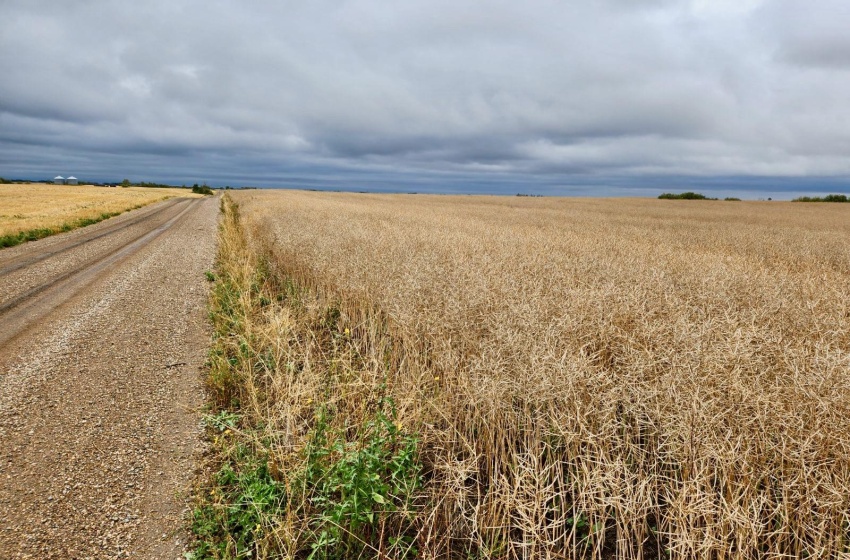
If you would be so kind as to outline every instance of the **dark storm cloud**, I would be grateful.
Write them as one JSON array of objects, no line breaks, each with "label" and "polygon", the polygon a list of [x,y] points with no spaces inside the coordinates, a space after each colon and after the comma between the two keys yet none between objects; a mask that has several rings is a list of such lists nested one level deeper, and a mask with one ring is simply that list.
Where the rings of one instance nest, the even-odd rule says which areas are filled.
[{"label": "dark storm cloud", "polygon": [[191,181],[196,177],[215,183],[357,187],[445,184],[447,190],[530,187],[608,192],[686,178],[718,178],[718,185],[741,178],[831,177],[832,185],[850,176],[847,92],[850,88],[850,43],[844,30],[848,9],[837,0],[806,4],[790,0],[605,0],[601,2],[413,0],[401,3],[372,0],[319,0],[314,2],[154,1],[133,4],[86,0],[60,2],[8,0],[0,4],[0,174],[45,177],[61,172],[98,178],[131,175],[135,179]]}]

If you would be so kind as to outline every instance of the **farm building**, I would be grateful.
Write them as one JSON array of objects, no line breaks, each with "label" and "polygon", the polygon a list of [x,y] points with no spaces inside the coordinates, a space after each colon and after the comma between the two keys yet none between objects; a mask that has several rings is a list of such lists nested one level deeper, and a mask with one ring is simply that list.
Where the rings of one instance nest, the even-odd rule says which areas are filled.
[{"label": "farm building", "polygon": [[75,177],[71,176],[66,179],[65,184],[70,185],[77,185],[79,180]]},{"label": "farm building", "polygon": [[65,184],[65,180],[62,176],[58,176],[54,178],[53,182],[58,185]]}]

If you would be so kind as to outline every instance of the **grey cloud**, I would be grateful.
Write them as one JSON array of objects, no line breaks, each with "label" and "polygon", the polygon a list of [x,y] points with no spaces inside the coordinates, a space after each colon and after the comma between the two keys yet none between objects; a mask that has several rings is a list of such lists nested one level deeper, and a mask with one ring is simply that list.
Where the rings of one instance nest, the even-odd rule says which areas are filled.
[{"label": "grey cloud", "polygon": [[850,163],[840,157],[850,143],[846,124],[850,111],[840,92],[850,89],[848,43],[837,23],[843,4],[835,0],[805,6],[791,0],[670,0],[571,2],[551,0],[464,2],[441,0],[389,3],[377,0],[319,0],[310,3],[177,0],[133,4],[88,0],[53,2],[9,0],[0,4],[0,17],[9,24],[0,35],[0,143],[4,176],[31,170],[41,157],[46,176],[61,161],[88,161],[92,172],[117,166],[188,177],[206,170],[220,178],[273,181],[274,175],[328,183],[366,174],[375,182],[413,181],[416,174],[445,176],[474,188],[502,179],[552,184],[643,183],[646,177],[850,176]]},{"label": "grey cloud", "polygon": [[824,0],[808,3],[789,0],[778,0],[766,5],[758,12],[759,20],[757,24],[767,41],[771,42],[778,58],[791,64],[807,67],[819,67],[827,70],[844,69],[850,70],[850,35],[846,32],[850,21],[850,4],[841,0]]}]

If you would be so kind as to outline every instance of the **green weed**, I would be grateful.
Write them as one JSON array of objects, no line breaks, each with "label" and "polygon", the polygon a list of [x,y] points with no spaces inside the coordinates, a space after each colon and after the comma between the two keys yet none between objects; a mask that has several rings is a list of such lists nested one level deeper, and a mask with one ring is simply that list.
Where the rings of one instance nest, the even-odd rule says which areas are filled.
[{"label": "green weed", "polygon": [[216,414],[211,414],[203,416],[203,420],[206,426],[219,432],[223,432],[228,429],[232,430],[236,428],[239,423],[240,417],[238,414],[225,410],[223,410]]},{"label": "green weed", "polygon": [[328,560],[360,557],[369,551],[382,548],[381,538],[388,533],[389,556],[399,558],[414,557],[417,551],[410,534],[414,495],[422,487],[421,466],[417,459],[417,437],[404,433],[397,422],[395,408],[391,399],[382,397],[372,419],[365,423],[354,441],[347,441],[343,430],[331,428],[329,421],[331,413],[325,406],[319,409],[317,423],[305,452],[307,461],[299,486],[309,503],[313,539],[309,558]]},{"label": "green weed", "polygon": [[271,476],[267,459],[259,456],[250,448],[239,444],[214,476],[214,485],[207,501],[193,510],[191,528],[197,539],[197,546],[194,552],[196,560],[251,557],[258,543],[263,540],[268,530],[288,504],[285,485],[277,481]]}]

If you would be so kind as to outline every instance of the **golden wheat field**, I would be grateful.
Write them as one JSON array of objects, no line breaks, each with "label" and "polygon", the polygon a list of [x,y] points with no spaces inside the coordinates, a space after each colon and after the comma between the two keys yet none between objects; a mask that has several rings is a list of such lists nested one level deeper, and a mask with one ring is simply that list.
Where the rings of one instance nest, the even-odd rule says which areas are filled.
[{"label": "golden wheat field", "polygon": [[[239,228],[223,230],[220,266],[244,281],[243,299],[261,294],[244,308],[234,352],[254,356],[241,364],[239,398],[273,475],[286,483],[292,497],[286,513],[266,518],[255,548],[259,556],[369,557],[476,558],[838,558],[850,550],[850,205],[795,203],[350,194],[285,191],[251,191],[230,194],[238,208]],[[343,467],[325,462],[328,474],[311,480],[312,466],[338,452],[343,462],[374,428],[374,419],[390,418],[388,463],[398,460],[400,441],[415,441],[418,478],[402,499],[393,474],[372,491],[374,516],[346,517],[347,485],[325,483]],[[264,271],[265,288],[250,284],[258,267]],[[374,412],[391,401],[391,413]]]},{"label": "golden wheat field", "polygon": [[84,185],[18,184],[2,184],[0,188],[0,236],[11,235],[30,230],[59,228],[67,223],[99,217],[103,214],[113,214],[149,204],[153,202],[176,196],[196,196],[183,189],[155,189],[134,187],[120,188],[107,188]]}]

